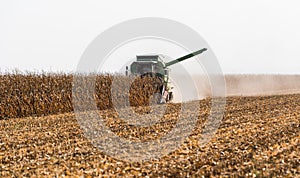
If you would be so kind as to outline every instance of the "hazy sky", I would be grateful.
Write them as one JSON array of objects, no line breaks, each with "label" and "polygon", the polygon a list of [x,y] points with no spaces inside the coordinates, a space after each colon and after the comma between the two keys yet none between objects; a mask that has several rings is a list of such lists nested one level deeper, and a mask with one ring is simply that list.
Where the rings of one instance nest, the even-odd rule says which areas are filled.
[{"label": "hazy sky", "polygon": [[35,0],[20,1],[12,0],[1,0],[0,5],[0,50],[1,70],[17,68],[24,70],[31,70],[74,71],[82,53],[90,42],[99,34],[111,26],[126,20],[142,17],[162,17],[176,20],[189,26],[200,33],[210,46],[218,58],[224,73],[300,73],[300,0],[250,0],[246,1],[236,0],[212,0],[206,1],[196,0],[192,1],[156,0],[147,1],[135,0],[118,1],[114,0],[104,1],[91,1],[87,0],[81,1],[69,0],[59,1],[51,0],[47,1]]}]

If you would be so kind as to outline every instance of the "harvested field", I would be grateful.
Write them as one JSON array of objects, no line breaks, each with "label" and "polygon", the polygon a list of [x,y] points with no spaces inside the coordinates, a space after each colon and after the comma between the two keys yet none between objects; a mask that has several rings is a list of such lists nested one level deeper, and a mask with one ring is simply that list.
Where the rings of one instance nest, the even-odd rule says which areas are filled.
[{"label": "harvested field", "polygon": [[[197,125],[193,132],[179,149],[159,159],[141,163],[130,163],[107,156],[94,147],[84,136],[75,118],[73,113],[69,113],[39,117],[31,117],[0,120],[0,170],[2,177],[19,177],[24,176],[28,177],[36,175],[36,177],[49,176],[66,176],[70,177],[85,176],[148,176],[153,177],[164,176],[169,177],[186,176],[198,177],[203,176],[230,177],[234,176],[249,177],[300,177],[300,94],[270,96],[258,97],[231,97],[227,98],[226,112],[221,125],[213,139],[203,147],[199,146],[198,141],[201,137],[202,125],[209,115],[210,99],[200,100],[201,107],[200,111],[191,109],[191,113],[200,112]],[[160,136],[152,133],[157,130],[162,134],[168,131],[176,121],[176,115],[167,115],[164,121],[159,122],[153,127],[146,129],[137,129],[120,122],[112,110],[99,110],[100,114],[105,116],[106,123],[114,133],[128,139],[150,140]],[[171,112],[176,112],[181,105],[170,105]],[[130,137],[133,130],[135,131],[134,137]]]}]

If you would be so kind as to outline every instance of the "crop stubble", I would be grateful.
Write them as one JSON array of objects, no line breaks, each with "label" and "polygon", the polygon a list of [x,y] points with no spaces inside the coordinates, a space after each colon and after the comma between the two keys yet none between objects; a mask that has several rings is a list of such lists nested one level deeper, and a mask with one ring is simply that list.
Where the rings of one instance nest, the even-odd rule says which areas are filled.
[{"label": "crop stubble", "polygon": [[[39,117],[33,117],[5,120],[0,121],[1,154],[0,159],[2,176],[30,176],[34,175],[47,176],[64,175],[72,177],[81,175],[92,176],[104,175],[123,176],[133,175],[146,176],[194,176],[198,175],[213,176],[281,176],[297,177],[300,173],[299,160],[300,156],[299,139],[300,128],[299,123],[300,95],[286,95],[284,96],[256,97],[236,97],[228,98],[227,110],[223,122],[215,136],[206,146],[200,147],[197,140],[201,138],[202,123],[208,115],[209,100],[201,100],[202,107],[199,121],[191,136],[189,136],[181,148],[159,159],[141,163],[130,163],[115,159],[104,154],[96,148],[85,138],[72,113]],[[104,110],[99,112],[104,116],[107,125],[116,134],[125,138],[135,140],[144,140],[155,139],[169,130],[176,120],[176,116],[167,113],[166,119],[150,128],[134,128],[118,121],[113,110]],[[174,106],[175,112],[178,106]]]}]

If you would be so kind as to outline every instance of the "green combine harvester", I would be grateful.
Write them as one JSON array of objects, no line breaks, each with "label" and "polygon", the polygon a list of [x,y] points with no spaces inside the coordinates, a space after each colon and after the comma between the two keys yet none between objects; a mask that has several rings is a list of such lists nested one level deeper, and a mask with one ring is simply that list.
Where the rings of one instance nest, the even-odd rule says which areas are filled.
[{"label": "green combine harvester", "polygon": [[164,62],[162,59],[161,55],[144,55],[136,56],[136,61],[134,62],[130,65],[130,70],[127,65],[126,68],[126,75],[137,75],[143,77],[147,76],[154,77],[158,78],[160,82],[159,84],[159,88],[160,92],[158,98],[157,99],[157,103],[160,104],[170,102],[173,98],[173,93],[171,90],[169,78],[170,69],[169,67],[175,64],[205,52],[208,48],[204,48],[202,49],[176,59],[169,62]]}]

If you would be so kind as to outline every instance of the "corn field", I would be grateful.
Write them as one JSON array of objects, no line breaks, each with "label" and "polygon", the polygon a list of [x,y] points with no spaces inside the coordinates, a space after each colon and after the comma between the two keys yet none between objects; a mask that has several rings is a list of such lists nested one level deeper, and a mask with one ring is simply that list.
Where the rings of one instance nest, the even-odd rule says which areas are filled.
[{"label": "corn field", "polygon": [[[149,110],[149,101],[153,93],[157,92],[159,83],[156,78],[134,78],[117,75],[92,75],[85,77],[81,75],[63,74],[0,74],[0,177],[300,177],[300,94],[293,94],[243,97],[239,96],[226,97],[226,107],[221,124],[211,140],[206,145],[200,145],[199,141],[204,137],[203,131],[205,127],[204,123],[209,119],[211,108],[211,98],[190,102],[183,115],[184,123],[178,124],[182,103],[168,104],[165,114],[154,124],[144,127],[129,124],[123,120],[113,108],[117,105],[122,106],[128,99],[131,106],[138,106],[135,111],[146,115]],[[128,162],[106,154],[92,144],[85,134],[75,115],[72,101],[75,97],[78,105],[89,105],[91,100],[95,102],[99,113],[102,117],[106,127],[117,136],[133,142],[145,142],[158,139],[172,131],[176,125],[180,128],[190,124],[188,118],[196,118],[196,124],[191,133],[177,149],[157,159],[141,162]],[[231,85],[233,91],[240,84],[244,82],[249,86],[257,87],[257,83],[240,80],[240,76],[227,77],[226,81]],[[293,86],[299,88],[297,82],[289,84],[286,80],[283,89]],[[97,120],[90,119],[89,123],[99,129]],[[129,115],[133,112],[122,107],[122,112]],[[260,79],[264,84],[269,75]],[[170,145],[175,143],[168,139],[165,143]],[[281,80],[285,81],[285,76],[271,81]],[[260,77],[252,76],[253,81],[257,81]],[[261,87],[265,90],[275,86]],[[81,112],[88,115],[92,112]],[[129,93],[124,92],[129,87]],[[76,76],[76,83],[72,82]],[[187,132],[183,128],[180,132]],[[144,154],[148,150],[141,150]],[[257,88],[251,91],[258,92]],[[109,145],[111,149],[115,145]],[[294,76],[295,80],[300,77]]]},{"label": "corn field", "polygon": [[[64,113],[73,111],[72,94],[72,85],[74,75],[60,73],[62,74],[20,74],[16,73],[14,74],[10,74],[0,75],[0,91],[2,91],[0,95],[0,119],[25,117],[30,116],[41,116],[53,114]],[[80,83],[84,82],[84,85],[79,85],[83,88],[74,88],[74,90],[80,99],[80,104],[84,105],[86,101],[95,100],[97,106],[100,110],[113,108],[113,104],[122,105],[128,97],[131,106],[139,106],[148,105],[150,96],[154,93],[158,91],[158,87],[152,84],[159,82],[156,78],[149,77],[141,78],[127,77],[119,75],[114,76],[113,75],[98,75],[77,77],[81,79]],[[91,85],[94,81],[94,93],[87,95],[84,89],[86,85]],[[112,103],[112,81],[118,84],[113,88],[114,90],[116,103]],[[124,85],[128,85],[128,83],[132,83],[129,93],[124,93]]]}]

